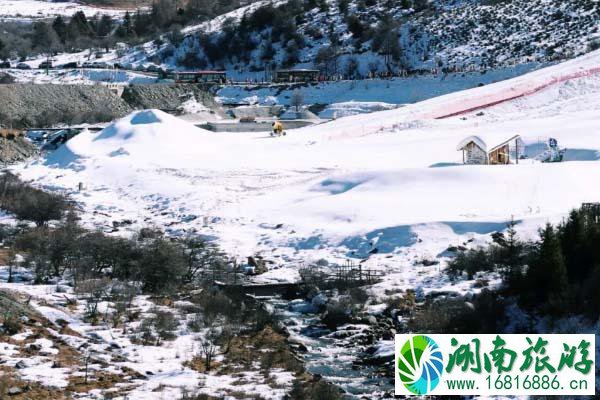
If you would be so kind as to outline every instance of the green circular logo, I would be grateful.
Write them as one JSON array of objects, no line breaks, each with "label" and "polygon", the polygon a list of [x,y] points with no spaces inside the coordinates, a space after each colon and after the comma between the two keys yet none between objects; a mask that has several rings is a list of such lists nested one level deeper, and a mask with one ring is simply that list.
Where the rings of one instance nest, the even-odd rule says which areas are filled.
[{"label": "green circular logo", "polygon": [[439,384],[443,370],[443,355],[437,343],[427,336],[421,335],[417,335],[406,341],[402,347],[397,359],[397,363],[399,378],[407,389],[412,393],[418,395],[424,395],[432,391]]}]

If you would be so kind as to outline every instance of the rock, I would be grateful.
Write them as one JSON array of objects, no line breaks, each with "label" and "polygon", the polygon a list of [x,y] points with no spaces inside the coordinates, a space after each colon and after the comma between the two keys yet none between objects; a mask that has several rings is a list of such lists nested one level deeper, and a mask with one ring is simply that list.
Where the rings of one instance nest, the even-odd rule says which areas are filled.
[{"label": "rock", "polygon": [[0,137],[0,162],[7,164],[23,161],[37,154],[38,152],[36,146],[21,137],[10,139]]},{"label": "rock", "polygon": [[318,338],[328,334],[332,332],[328,329],[321,327],[313,325],[310,325],[306,327],[301,329],[300,333],[308,337],[314,338]]},{"label": "rock", "polygon": [[0,84],[11,84],[15,82],[15,78],[13,76],[9,74],[4,72],[0,72]]},{"label": "rock", "polygon": [[33,343],[27,346],[27,350],[37,352],[41,350],[42,349],[41,345]]},{"label": "rock", "polygon": [[259,265],[257,261],[253,256],[249,256],[247,259],[248,261],[248,265],[252,267],[258,267]]},{"label": "rock", "polygon": [[290,347],[294,350],[301,353],[304,353],[308,352],[308,348],[303,344],[299,342],[294,341],[290,341]]},{"label": "rock", "polygon": [[290,311],[299,313],[303,314],[307,314],[314,313],[318,312],[318,308],[313,305],[313,304],[305,302],[306,301],[295,301],[290,304],[289,309]]},{"label": "rock", "polygon": [[22,369],[27,368],[27,366],[24,361],[21,360],[16,363],[14,367],[16,368],[14,369]]},{"label": "rock", "polygon": [[23,390],[21,388],[17,387],[10,387],[7,392],[8,395],[11,396],[19,395],[19,394],[23,393]]},{"label": "rock", "polygon": [[366,322],[371,325],[376,325],[377,323],[377,318],[374,316],[370,315],[365,318],[365,320]]},{"label": "rock", "polygon": [[126,87],[121,98],[132,107],[138,109],[158,109],[177,110],[185,100],[186,102],[192,94],[196,101],[211,109],[220,110],[213,97],[207,90],[200,85],[192,84],[163,84],[159,85],[151,84],[137,84]]},{"label": "rock", "polygon": [[317,309],[322,309],[327,304],[328,300],[327,296],[323,293],[318,293],[311,301],[312,306]]}]

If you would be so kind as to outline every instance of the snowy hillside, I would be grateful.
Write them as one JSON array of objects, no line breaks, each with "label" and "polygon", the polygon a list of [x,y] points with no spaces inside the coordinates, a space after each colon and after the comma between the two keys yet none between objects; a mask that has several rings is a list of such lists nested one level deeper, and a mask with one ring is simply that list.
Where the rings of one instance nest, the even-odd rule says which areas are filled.
[{"label": "snowy hillside", "polygon": [[[598,201],[600,190],[589,183],[600,180],[600,70],[600,51],[504,82],[439,97],[397,109],[349,117],[317,126],[290,131],[287,136],[276,140],[262,133],[209,133],[156,110],[134,113],[97,134],[83,133],[46,158],[16,169],[24,178],[50,189],[62,188],[94,215],[88,222],[109,230],[111,222],[130,218],[138,227],[153,222],[175,235],[193,231],[217,238],[226,252],[242,257],[259,252],[275,262],[274,268],[261,279],[295,279],[294,269],[277,269],[286,261],[303,261],[320,258],[365,257],[374,246],[379,251],[368,260],[370,266],[401,272],[403,265],[417,255],[436,257],[450,244],[468,238],[479,238],[503,227],[506,220],[515,217],[525,235],[533,235],[543,221],[558,218],[585,201]],[[551,136],[568,149],[564,163],[542,164],[529,158],[510,166],[463,166],[456,145],[464,138],[474,134],[493,141],[520,133],[532,158]],[[76,192],[79,181],[87,190]]]},{"label": "snowy hillside", "polygon": [[[233,74],[262,78],[265,70],[286,67],[317,67],[328,74],[359,75],[403,69],[487,69],[529,62],[547,62],[573,58],[598,47],[600,3],[592,0],[547,1],[543,0],[514,0],[498,2],[467,1],[422,3],[415,1],[388,3],[373,1],[364,2],[327,0],[322,2],[303,2],[293,1],[279,7],[277,2],[272,6],[259,2],[198,26],[183,29],[188,35],[182,43],[167,43],[150,51],[145,58],[124,57],[127,62],[155,62],[166,67],[227,69]],[[283,19],[293,21],[284,27],[278,21]]]},{"label": "snowy hillside", "polygon": [[72,16],[76,11],[83,11],[88,16],[92,16],[99,13],[110,15],[116,17],[122,16],[128,8],[119,8],[103,7],[81,4],[81,2],[69,1],[58,2],[37,0],[3,0],[0,5],[0,20],[11,20],[26,21],[34,19],[42,19],[54,17],[59,15],[64,16]]}]

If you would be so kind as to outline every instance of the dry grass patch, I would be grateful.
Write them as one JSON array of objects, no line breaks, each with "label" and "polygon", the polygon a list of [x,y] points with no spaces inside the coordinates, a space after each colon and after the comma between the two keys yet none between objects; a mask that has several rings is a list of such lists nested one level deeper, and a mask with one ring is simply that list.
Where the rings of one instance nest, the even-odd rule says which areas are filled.
[{"label": "dry grass patch", "polygon": [[231,374],[241,370],[248,370],[254,363],[258,362],[263,370],[269,370],[273,368],[280,368],[287,371],[298,372],[304,371],[302,365],[290,351],[284,336],[271,328],[273,327],[268,326],[261,331],[252,335],[240,336],[233,338],[229,346],[229,350],[225,356],[224,366],[218,372],[222,374]]}]

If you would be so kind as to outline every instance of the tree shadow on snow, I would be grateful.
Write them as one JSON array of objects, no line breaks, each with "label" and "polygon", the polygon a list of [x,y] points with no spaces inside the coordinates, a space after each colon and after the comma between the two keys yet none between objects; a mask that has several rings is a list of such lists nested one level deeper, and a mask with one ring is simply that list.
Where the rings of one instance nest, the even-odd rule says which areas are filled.
[{"label": "tree shadow on snow", "polygon": [[434,164],[433,164],[428,167],[431,168],[440,168],[457,166],[461,166],[464,165],[460,163],[446,162],[442,162]]},{"label": "tree shadow on snow", "polygon": [[[373,230],[363,235],[353,236],[345,238],[339,245],[348,248],[346,256],[350,258],[363,259],[369,257],[372,253],[389,254],[400,248],[409,247],[415,244],[420,240],[418,236],[412,229],[414,225],[404,225]],[[505,230],[507,226],[507,222],[464,222],[444,221],[439,223],[449,226],[456,235],[464,235],[470,233],[479,234],[483,235]],[[329,243],[322,235],[317,235],[306,238],[290,242],[289,245],[297,250],[310,250],[328,247]],[[514,221],[518,224],[522,221]]]}]

